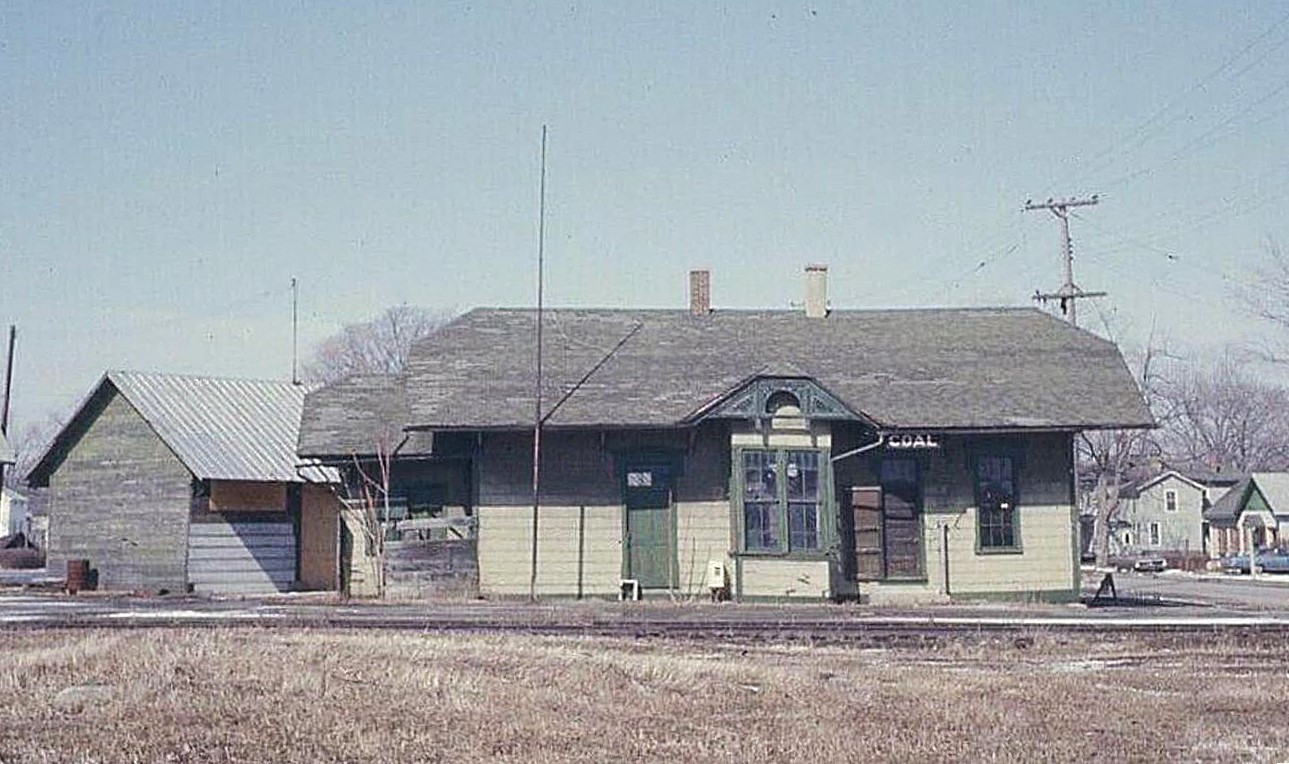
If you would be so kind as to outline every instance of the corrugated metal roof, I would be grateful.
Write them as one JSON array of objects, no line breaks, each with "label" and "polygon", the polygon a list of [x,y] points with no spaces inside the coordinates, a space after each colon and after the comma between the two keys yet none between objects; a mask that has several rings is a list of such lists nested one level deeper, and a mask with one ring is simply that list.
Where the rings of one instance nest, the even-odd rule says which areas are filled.
[{"label": "corrugated metal roof", "polygon": [[301,482],[296,451],[300,420],[306,388],[288,382],[188,376],[111,370],[106,377],[126,398],[198,479]]}]

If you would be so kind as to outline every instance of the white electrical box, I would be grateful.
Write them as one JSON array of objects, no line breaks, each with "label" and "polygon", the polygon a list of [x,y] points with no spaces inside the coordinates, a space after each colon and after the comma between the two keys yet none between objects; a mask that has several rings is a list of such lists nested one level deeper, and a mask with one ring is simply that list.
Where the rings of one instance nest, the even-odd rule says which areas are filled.
[{"label": "white electrical box", "polygon": [[707,584],[709,589],[716,590],[723,590],[727,588],[728,582],[727,568],[724,560],[713,560],[709,562],[707,573]]}]

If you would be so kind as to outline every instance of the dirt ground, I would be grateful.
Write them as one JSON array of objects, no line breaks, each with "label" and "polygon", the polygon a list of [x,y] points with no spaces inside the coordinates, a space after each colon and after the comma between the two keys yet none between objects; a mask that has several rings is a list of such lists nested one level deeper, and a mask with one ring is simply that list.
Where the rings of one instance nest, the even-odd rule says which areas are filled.
[{"label": "dirt ground", "polygon": [[883,649],[516,636],[436,636],[407,632],[237,629],[0,632],[0,762],[225,762],[546,761],[1276,761],[1289,760],[1289,731],[1280,701],[1289,696],[1289,654],[1281,638],[1234,641],[1229,636],[1062,636],[1050,634],[965,638]]}]

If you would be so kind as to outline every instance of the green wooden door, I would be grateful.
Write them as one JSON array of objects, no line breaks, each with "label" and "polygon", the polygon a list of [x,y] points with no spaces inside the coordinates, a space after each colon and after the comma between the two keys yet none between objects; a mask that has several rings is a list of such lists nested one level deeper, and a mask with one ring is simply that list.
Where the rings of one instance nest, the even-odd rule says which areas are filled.
[{"label": "green wooden door", "polygon": [[671,470],[663,466],[631,467],[627,470],[625,492],[628,577],[638,580],[640,588],[669,588],[673,585],[674,555],[674,539],[671,498]]}]

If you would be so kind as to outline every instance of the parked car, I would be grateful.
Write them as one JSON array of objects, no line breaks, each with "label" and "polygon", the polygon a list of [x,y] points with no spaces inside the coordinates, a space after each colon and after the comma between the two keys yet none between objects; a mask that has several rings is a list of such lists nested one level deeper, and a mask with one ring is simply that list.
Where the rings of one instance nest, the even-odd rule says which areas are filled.
[{"label": "parked car", "polygon": [[[1282,549],[1259,550],[1256,560],[1261,572],[1274,573],[1289,573],[1289,551]],[[1232,573],[1249,573],[1249,560],[1248,555],[1235,555],[1223,559],[1221,564],[1223,572]]]}]

